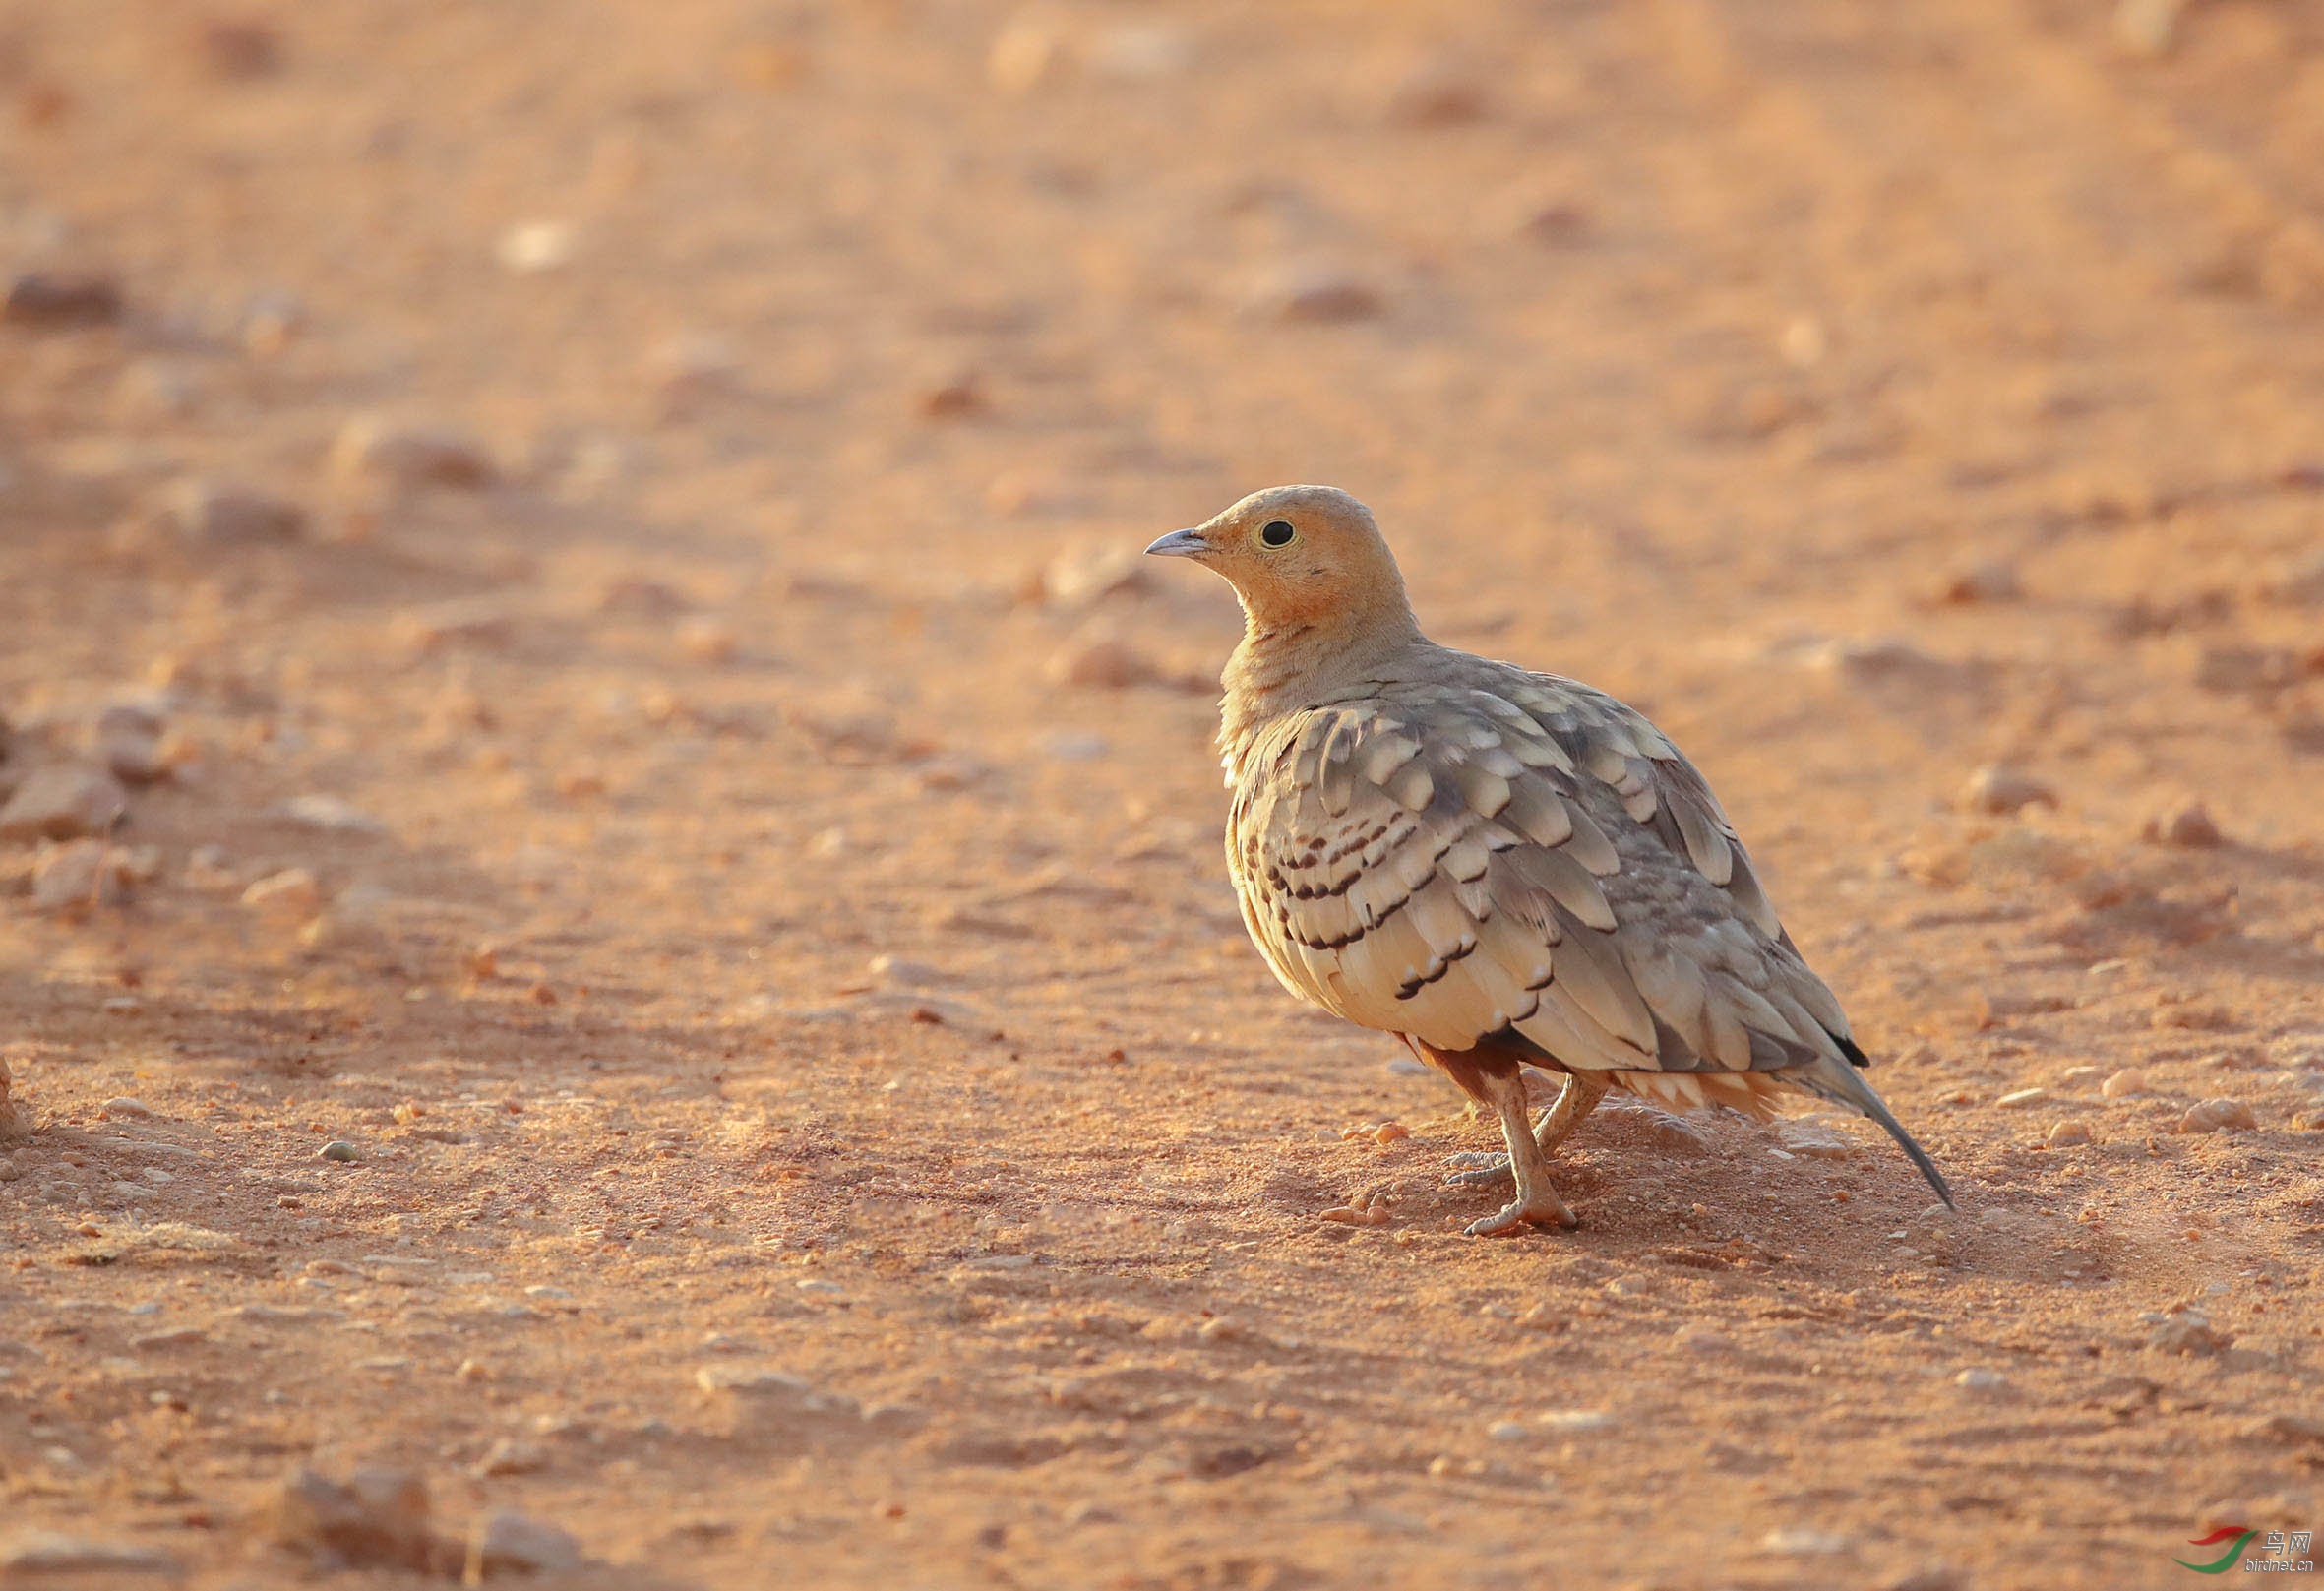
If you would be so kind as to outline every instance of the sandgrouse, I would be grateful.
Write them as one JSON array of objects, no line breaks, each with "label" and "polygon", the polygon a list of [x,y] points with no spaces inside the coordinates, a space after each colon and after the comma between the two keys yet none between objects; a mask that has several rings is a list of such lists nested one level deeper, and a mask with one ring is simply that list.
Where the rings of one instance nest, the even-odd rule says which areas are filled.
[{"label": "sandgrouse", "polygon": [[[1294,994],[1355,1023],[1394,1034],[1499,1117],[1517,1191],[1512,1203],[1466,1229],[1480,1236],[1576,1220],[1549,1181],[1548,1153],[1615,1087],[1679,1110],[1723,1104],[1764,1121],[1787,1086],[1849,1107],[1881,1125],[1949,1205],[1943,1177],[1858,1072],[1866,1064],[1838,1002],[1785,933],[1733,828],[1700,773],[1641,713],[1588,685],[1441,647],[1421,635],[1393,558],[1368,509],[1335,488],[1285,485],[1251,495],[1203,524],[1159,538],[1149,553],[1192,558],[1228,580],[1246,611],[1246,635],[1225,669],[1220,745],[1232,799],[1225,848],[1247,929],[1274,974]],[[1521,1067],[1563,1073],[1557,1101],[1530,1125]]]}]

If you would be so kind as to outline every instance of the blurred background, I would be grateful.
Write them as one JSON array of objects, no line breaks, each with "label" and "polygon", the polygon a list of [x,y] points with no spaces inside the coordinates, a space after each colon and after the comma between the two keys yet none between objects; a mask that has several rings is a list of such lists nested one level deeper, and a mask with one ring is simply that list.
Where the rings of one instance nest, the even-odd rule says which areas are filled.
[{"label": "blurred background", "polygon": [[623,521],[670,546],[749,540],[775,560],[868,567],[908,546],[920,578],[956,583],[1097,528],[1126,535],[1288,474],[1344,481],[1449,547],[1428,559],[1451,591],[1479,589],[1462,525],[1532,529],[1529,574],[1582,576],[1607,547],[1686,535],[1685,575],[1782,581],[1804,550],[1914,556],[1934,535],[1967,549],[2110,505],[2129,521],[2224,478],[2264,479],[2305,457],[2311,326],[2324,275],[2317,213],[2324,92],[2317,13],[2282,2],[1759,8],[1670,0],[1634,5],[1197,6],[332,4],[271,10],[96,1],[9,7],[0,61],[9,102],[5,251],[15,270],[111,294],[112,337],[38,336],[79,313],[20,280],[10,316],[12,468],[111,500],[190,469],[283,495],[329,535],[425,533],[451,511],[326,496],[325,466],[344,414],[376,408],[471,435],[544,530]]},{"label": "blurred background", "polygon": [[[0,252],[12,274],[4,335],[6,588],[16,715],[75,711],[150,668],[357,683],[403,675],[447,756],[466,698],[531,689],[506,669],[518,631],[606,718],[699,693],[829,717],[917,710],[922,741],[971,723],[996,764],[1036,755],[1041,725],[1113,716],[1103,693],[1154,680],[1199,694],[1235,631],[1230,607],[1187,573],[1136,571],[1131,549],[1263,483],[1310,478],[1346,486],[1378,508],[1443,639],[1692,701],[1748,668],[1833,665],[1851,645],[1999,650],[2036,669],[2077,646],[2220,691],[2275,750],[2323,743],[2314,651],[2324,356],[2324,15],[2281,0],[1772,8],[1712,3],[1206,7],[1197,5],[328,4],[19,3],[0,25]],[[1923,691],[1893,746],[1984,763],[2080,710],[2062,698],[1999,727],[1970,695]],[[757,677],[698,669],[749,650]]]}]

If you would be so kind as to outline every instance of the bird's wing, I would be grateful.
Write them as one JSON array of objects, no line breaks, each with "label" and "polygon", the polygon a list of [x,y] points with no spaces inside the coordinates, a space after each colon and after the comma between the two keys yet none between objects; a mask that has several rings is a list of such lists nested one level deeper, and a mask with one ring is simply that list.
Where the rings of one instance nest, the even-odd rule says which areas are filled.
[{"label": "bird's wing", "polygon": [[1448,652],[1437,678],[1371,684],[1361,696],[1288,715],[1265,732],[1244,763],[1228,830],[1228,854],[1249,929],[1277,975],[1292,991],[1357,1022],[1457,1051],[1489,1038],[1532,1046],[1573,1070],[1766,1071],[1841,1059],[1846,1017],[1786,937],[1733,829],[1699,774],[1644,717],[1606,695],[1569,682]]}]

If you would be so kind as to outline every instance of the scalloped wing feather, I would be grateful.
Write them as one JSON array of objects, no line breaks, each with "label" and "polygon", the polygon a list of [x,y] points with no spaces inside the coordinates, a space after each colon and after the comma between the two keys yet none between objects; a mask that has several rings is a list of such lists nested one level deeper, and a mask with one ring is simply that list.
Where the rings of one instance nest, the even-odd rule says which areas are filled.
[{"label": "scalloped wing feather", "polygon": [[1781,1070],[1836,1057],[1847,1029],[1837,1002],[1792,948],[1728,820],[1699,774],[1642,715],[1589,687],[1430,647],[1415,678],[1375,682],[1367,694],[1282,716],[1239,748],[1227,849],[1248,926],[1276,976],[1296,994],[1356,1022],[1457,1051],[1509,1031],[1565,1067],[1646,1075]]}]

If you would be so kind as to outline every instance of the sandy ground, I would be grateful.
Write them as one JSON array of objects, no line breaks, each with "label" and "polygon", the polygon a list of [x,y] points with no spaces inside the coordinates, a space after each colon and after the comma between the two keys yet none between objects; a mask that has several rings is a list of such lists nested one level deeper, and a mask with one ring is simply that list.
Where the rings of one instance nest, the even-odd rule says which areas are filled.
[{"label": "sandy ground", "polygon": [[[2212,1530],[2322,1528],[2324,1175],[2324,13],[2285,0],[2201,2],[2147,55],[2095,4],[990,4],[326,0],[218,12],[156,0],[21,0],[0,10],[0,243],[23,283],[0,334],[0,786],[108,757],[142,778],[106,840],[0,845],[0,1045],[17,1123],[0,1151],[0,1582],[409,1582],[585,1556],[580,1584],[1193,1587],[2165,1587]],[[1950,1217],[1869,1127],[1600,1115],[1561,1157],[1578,1233],[1466,1240],[1496,1195],[1442,1187],[1444,1159],[1495,1139],[1390,1041],[1299,1010],[1244,942],[1222,869],[1210,680],[1237,631],[1225,587],[1133,551],[1262,483],[1331,481],[1377,508],[1437,639],[1589,679],[1650,709],[1722,790],[1799,942],[1850,1005],[1883,1089],[1962,1191]],[[366,1465],[419,1477],[433,1514],[350,1501],[335,1535],[312,1510]],[[457,1545],[504,1511],[571,1535],[484,1553]],[[1317,1214],[1386,1184],[1384,1226]]]}]

